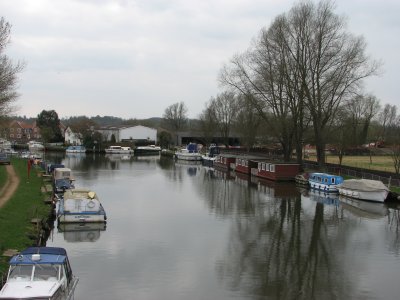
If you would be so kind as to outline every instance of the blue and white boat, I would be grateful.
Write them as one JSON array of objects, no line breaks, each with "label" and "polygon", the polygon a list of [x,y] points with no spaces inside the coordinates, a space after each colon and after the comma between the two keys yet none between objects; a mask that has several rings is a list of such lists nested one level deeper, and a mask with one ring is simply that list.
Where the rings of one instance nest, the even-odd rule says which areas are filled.
[{"label": "blue and white boat", "polygon": [[338,193],[338,186],[343,183],[343,177],[337,175],[333,175],[325,173],[310,173],[309,178],[309,184],[311,189],[313,189],[328,193]]},{"label": "blue and white boat", "polygon": [[49,300],[64,299],[73,299],[75,289],[78,282],[78,278],[74,276],[65,249],[56,247],[31,247],[24,250],[19,254],[12,257],[9,263],[9,268],[7,276],[7,280],[0,292],[0,299],[45,299]]},{"label": "blue and white boat", "polygon": [[78,146],[71,146],[67,147],[66,152],[67,153],[86,153],[86,149],[85,147],[81,145],[76,145]]},{"label": "blue and white boat", "polygon": [[61,197],[58,203],[57,218],[59,223],[87,222],[106,222],[107,217],[104,209],[98,198],[96,193],[88,189],[70,189],[65,191],[63,197]]}]

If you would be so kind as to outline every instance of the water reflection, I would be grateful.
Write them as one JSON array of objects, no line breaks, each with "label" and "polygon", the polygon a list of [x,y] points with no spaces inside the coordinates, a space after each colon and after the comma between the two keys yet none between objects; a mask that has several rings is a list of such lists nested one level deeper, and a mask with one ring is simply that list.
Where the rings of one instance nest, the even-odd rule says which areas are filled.
[{"label": "water reflection", "polygon": [[101,232],[106,230],[106,223],[100,222],[102,223],[64,223],[58,224],[57,228],[59,233],[62,233],[65,241],[74,243],[79,242],[95,242],[100,238]]},{"label": "water reflection", "polygon": [[108,299],[112,297],[118,299],[308,299],[395,299],[397,295],[397,278],[400,265],[400,215],[397,206],[377,205],[383,212],[379,217],[371,218],[366,208],[330,195],[320,194],[297,188],[294,183],[275,182],[232,172],[226,172],[198,165],[185,164],[161,157],[132,158],[128,161],[119,161],[114,164],[104,156],[89,154],[77,161],[74,171],[78,184],[87,184],[99,193],[106,203],[109,220],[106,230],[97,230],[92,243],[85,231],[60,229],[53,242],[57,247],[64,241],[72,251],[72,262],[81,278],[78,294],[79,298]]}]

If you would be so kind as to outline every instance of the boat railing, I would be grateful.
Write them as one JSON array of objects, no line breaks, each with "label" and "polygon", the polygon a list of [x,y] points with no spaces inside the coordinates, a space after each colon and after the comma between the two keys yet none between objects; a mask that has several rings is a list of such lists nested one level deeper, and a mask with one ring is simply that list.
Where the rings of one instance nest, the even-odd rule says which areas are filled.
[{"label": "boat railing", "polygon": [[79,280],[79,278],[75,276],[74,276],[72,280],[72,283],[68,285],[65,292],[66,296],[66,300],[73,299],[74,297],[74,292],[76,287]]}]

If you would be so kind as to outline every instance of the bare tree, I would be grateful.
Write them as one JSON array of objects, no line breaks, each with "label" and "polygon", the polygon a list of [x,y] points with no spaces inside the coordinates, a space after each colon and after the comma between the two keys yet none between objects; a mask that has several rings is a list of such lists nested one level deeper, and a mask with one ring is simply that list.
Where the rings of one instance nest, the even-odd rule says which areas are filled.
[{"label": "bare tree", "polygon": [[[166,124],[176,135],[178,131],[183,130],[187,122],[187,110],[186,106],[183,101],[179,103],[176,103],[169,106],[165,109],[163,117]],[[179,144],[179,142],[177,139],[176,143]],[[178,135],[177,138],[178,140]]]},{"label": "bare tree", "polygon": [[215,113],[211,104],[212,98],[209,103],[207,103],[205,108],[202,112],[199,117],[200,123],[200,128],[204,137],[206,144],[210,144],[217,131],[217,123]]},{"label": "bare tree", "polygon": [[15,110],[15,107],[12,107],[12,103],[17,99],[18,95],[16,91],[17,85],[17,74],[21,72],[23,68],[23,63],[19,62],[18,61],[15,65],[8,56],[4,54],[4,52],[10,40],[10,34],[11,26],[2,16],[0,19],[0,116],[4,116]]},{"label": "bare tree", "polygon": [[388,142],[388,136],[390,136],[390,129],[395,126],[398,118],[397,113],[397,106],[388,104],[386,104],[383,109],[379,114],[379,121],[381,129],[379,134],[378,139],[383,141]]},{"label": "bare tree", "polygon": [[255,143],[258,132],[261,122],[261,118],[252,104],[253,100],[251,99],[252,95],[241,95],[239,98],[239,104],[237,116],[235,124],[235,131],[241,135],[241,140],[244,145],[247,149],[248,152]]},{"label": "bare tree", "polygon": [[321,166],[325,161],[325,152],[326,130],[343,101],[350,98],[359,89],[362,79],[375,74],[379,66],[378,62],[371,62],[365,54],[366,43],[362,37],[355,37],[345,31],[345,20],[333,13],[333,4],[329,1],[322,1],[317,4],[306,2],[295,5],[289,13],[289,18],[301,20],[298,27],[293,27],[291,35],[300,39],[305,50],[306,58],[298,67],[301,72],[301,78],[304,89],[306,104],[311,116],[314,130],[318,161]]},{"label": "bare tree", "polygon": [[373,118],[377,116],[380,108],[379,100],[375,96],[371,95],[357,95],[349,100],[344,106],[347,113],[347,120],[348,126],[347,130],[352,131],[351,138],[353,142],[353,146],[357,146],[366,143],[368,134],[369,127]]},{"label": "bare tree", "polygon": [[216,98],[212,98],[210,106],[215,116],[218,128],[226,144],[229,145],[229,136],[232,129],[233,124],[237,115],[238,103],[237,98],[233,92],[221,92]]}]

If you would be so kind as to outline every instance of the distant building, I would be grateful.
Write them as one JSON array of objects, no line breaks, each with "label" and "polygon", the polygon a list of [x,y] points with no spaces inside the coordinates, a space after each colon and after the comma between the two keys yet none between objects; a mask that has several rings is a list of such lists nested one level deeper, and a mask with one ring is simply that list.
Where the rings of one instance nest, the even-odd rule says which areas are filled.
[{"label": "distant building", "polygon": [[150,143],[157,144],[157,130],[153,128],[137,125],[138,126],[124,127],[112,127],[102,128],[96,131],[101,133],[105,141],[111,141],[113,136],[114,136],[116,142],[120,142],[129,141],[137,143]]},{"label": "distant building", "polygon": [[20,143],[25,143],[31,140],[40,140],[41,138],[40,129],[36,126],[36,122],[35,121],[32,125],[21,121],[19,121],[13,120],[9,125],[7,129],[5,134],[5,138],[13,142]]},{"label": "distant building", "polygon": [[82,138],[80,134],[78,133],[74,133],[70,127],[68,125],[65,130],[63,132],[64,140],[65,144],[70,145],[82,145]]}]

